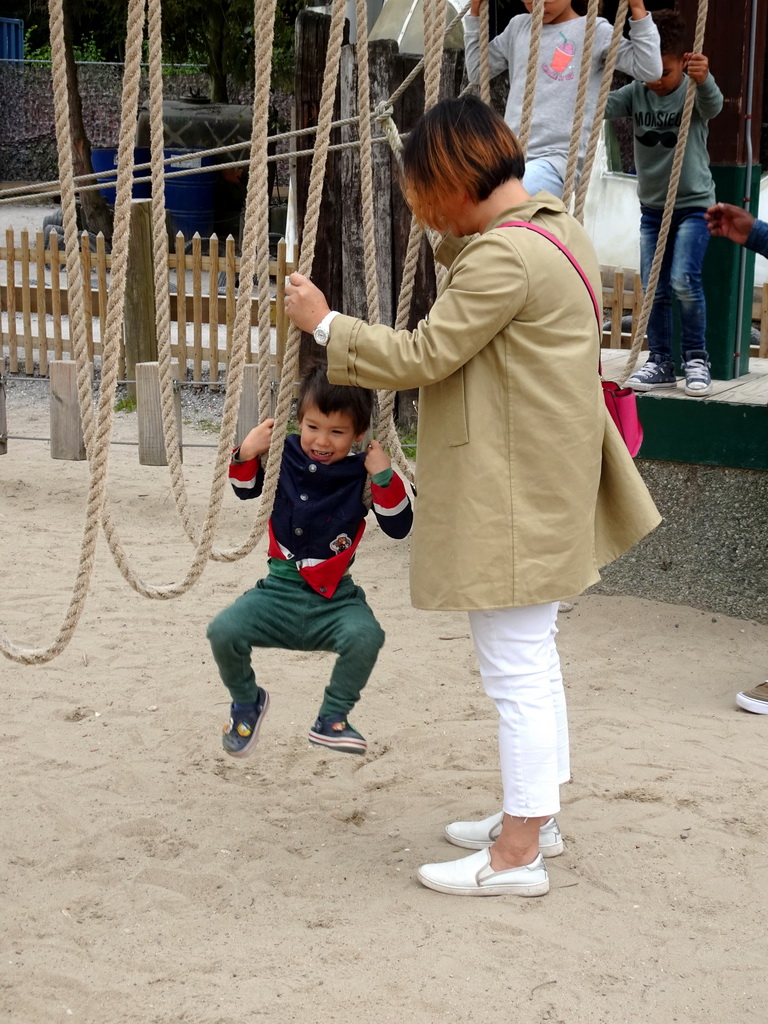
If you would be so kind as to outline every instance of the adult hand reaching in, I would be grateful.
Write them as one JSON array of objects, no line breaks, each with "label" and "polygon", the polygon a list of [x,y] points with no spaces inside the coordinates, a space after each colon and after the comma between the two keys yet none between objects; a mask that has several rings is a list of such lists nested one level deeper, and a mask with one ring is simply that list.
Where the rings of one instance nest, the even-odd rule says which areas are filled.
[{"label": "adult hand reaching in", "polygon": [[307,277],[295,272],[288,277],[286,283],[284,310],[294,324],[302,330],[311,333],[330,310],[324,295]]},{"label": "adult hand reaching in", "polygon": [[754,216],[746,210],[740,207],[724,203],[718,203],[708,209],[705,216],[710,233],[714,236],[727,238],[739,244],[744,244],[752,230],[755,220]]}]

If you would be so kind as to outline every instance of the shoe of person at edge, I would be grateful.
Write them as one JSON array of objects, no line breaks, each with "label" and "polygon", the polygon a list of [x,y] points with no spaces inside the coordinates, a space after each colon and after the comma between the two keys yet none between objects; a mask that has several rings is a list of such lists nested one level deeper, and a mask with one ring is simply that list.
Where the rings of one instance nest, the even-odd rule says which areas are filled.
[{"label": "shoe of person at edge", "polygon": [[683,367],[685,378],[684,390],[686,395],[694,397],[704,396],[710,393],[712,389],[712,381],[706,352],[702,352],[700,356],[695,356],[685,361]]},{"label": "shoe of person at edge", "polygon": [[317,718],[308,735],[309,743],[348,753],[366,754],[367,746],[367,741],[357,730],[353,728],[344,715],[335,714]]},{"label": "shoe of person at edge", "polygon": [[768,680],[749,690],[736,693],[736,704],[741,708],[747,711],[758,714],[768,714]]},{"label": "shoe of person at edge", "polygon": [[[451,844],[464,848],[477,850],[490,847],[500,835],[502,825],[503,811],[478,821],[460,821],[451,823],[445,827],[445,837]],[[564,844],[556,818],[551,817],[541,825],[539,836],[539,851],[544,858],[557,857],[564,852]]]},{"label": "shoe of person at edge", "polygon": [[269,706],[270,699],[267,691],[259,687],[257,700],[252,708],[235,710],[233,703],[230,709],[230,721],[223,729],[222,746],[226,753],[233,757],[242,758],[247,757],[256,746],[263,721]]},{"label": "shoe of person at edge", "polygon": [[678,385],[675,373],[675,364],[671,361],[657,361],[650,358],[645,364],[634,372],[626,381],[626,386],[634,390],[643,392],[666,388],[674,388]]},{"label": "shoe of person at edge", "polygon": [[524,897],[544,896],[549,890],[548,871],[540,853],[531,864],[504,870],[494,871],[490,862],[490,850],[484,849],[454,861],[422,865],[418,870],[417,877],[424,886],[448,894],[468,896],[514,895]]}]

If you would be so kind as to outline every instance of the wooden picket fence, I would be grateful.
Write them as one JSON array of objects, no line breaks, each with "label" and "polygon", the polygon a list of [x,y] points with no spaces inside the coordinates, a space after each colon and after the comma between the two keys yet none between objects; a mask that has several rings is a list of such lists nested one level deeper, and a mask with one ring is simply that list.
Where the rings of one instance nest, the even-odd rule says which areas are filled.
[{"label": "wooden picket fence", "polygon": [[[51,234],[46,248],[42,230],[31,240],[28,231],[21,232],[19,244],[15,243],[13,229],[6,231],[5,245],[0,247],[0,313],[2,317],[0,342],[7,353],[10,373],[37,371],[47,377],[49,360],[72,357],[72,344],[67,327],[68,297],[66,286],[66,257],[56,233]],[[204,366],[214,381],[226,370],[231,352],[240,259],[236,254],[234,237],[227,237],[222,254],[216,236],[212,235],[204,253],[200,235],[194,235],[189,253],[183,235],[179,233],[168,259],[168,271],[176,281],[170,297],[172,355],[182,367],[190,367],[193,381],[202,381]],[[100,356],[105,327],[111,262],[102,234],[96,237],[95,251],[91,251],[87,234],[82,235],[80,258],[84,282],[90,283],[83,291],[86,336],[89,359]],[[270,277],[275,279],[269,313],[277,336],[277,358],[280,362],[289,326],[283,310],[285,276],[295,269],[287,260],[284,240],[277,247],[277,259],[270,261]],[[125,345],[121,342],[118,371],[121,379],[125,379]],[[251,326],[258,325],[258,299],[254,297],[251,303]],[[249,348],[247,362],[257,361],[259,353]],[[218,286],[222,274],[223,288]]]},{"label": "wooden picket fence", "polygon": [[[601,273],[604,311],[610,311],[610,323],[606,326],[604,321],[603,348],[629,348],[631,343],[631,333],[626,322],[627,316],[634,323],[639,314],[643,296],[640,273],[602,266]],[[751,318],[753,323],[759,323],[760,338],[759,343],[750,344],[750,355],[754,357],[768,358],[768,283],[754,288]]]},{"label": "wooden picket fence", "polygon": [[[28,232],[22,232],[16,245],[13,230],[8,229],[4,246],[0,246],[0,313],[2,317],[0,341],[7,352],[10,373],[37,371],[46,377],[50,360],[72,357],[72,346],[65,320],[68,314],[65,255],[54,232],[46,248],[42,230],[31,240]],[[231,352],[240,258],[236,254],[234,238],[228,236],[221,254],[215,234],[204,252],[202,240],[196,234],[187,253],[184,236],[179,232],[168,260],[168,270],[175,278],[176,287],[170,298],[172,326],[172,356],[189,369],[193,381],[201,381],[206,370],[212,382],[225,373]],[[111,260],[101,235],[96,238],[95,251],[91,251],[88,236],[83,234],[80,256],[84,281],[91,283],[83,292],[85,323],[89,360],[100,355],[105,326]],[[631,337],[626,317],[636,319],[643,299],[639,273],[615,268],[602,267],[603,308],[606,314],[604,348],[628,348]],[[285,242],[280,242],[276,259],[270,262],[270,275],[275,281],[270,307],[271,322],[276,329],[276,364],[281,366],[288,325],[283,309],[285,276],[295,269],[286,259]],[[760,323],[760,342],[751,346],[751,355],[768,359],[768,284],[754,290],[752,320]],[[125,349],[121,342],[118,374],[124,380],[126,368]],[[258,325],[258,299],[251,301],[251,326]],[[247,362],[255,361],[259,354],[249,348]]]}]

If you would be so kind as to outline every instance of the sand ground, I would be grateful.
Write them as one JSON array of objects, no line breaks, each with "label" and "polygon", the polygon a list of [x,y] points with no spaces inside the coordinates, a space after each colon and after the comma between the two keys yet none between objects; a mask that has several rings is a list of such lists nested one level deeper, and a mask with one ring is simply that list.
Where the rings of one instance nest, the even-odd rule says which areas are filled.
[{"label": "sand ground", "polygon": [[[550,863],[551,893],[542,899],[448,897],[422,888],[414,878],[418,864],[462,855],[441,838],[446,821],[493,813],[500,801],[494,710],[482,692],[464,615],[415,612],[407,596],[408,543],[390,541],[371,524],[354,570],[387,634],[387,643],[354,720],[371,745],[365,758],[321,752],[306,740],[330,666],[330,656],[263,652],[257,670],[273,701],[257,752],[242,762],[224,756],[218,739],[228,706],[204,636],[208,619],[263,574],[264,545],[239,563],[211,563],[193,591],[172,602],[152,602],[136,595],[121,578],[102,539],[86,611],[70,647],[52,663],[30,668],[0,658],[1,866],[0,1012],[11,1024],[238,1024],[250,1020],[305,1024],[432,1024],[437,1021],[586,1024],[741,1024],[766,1020],[768,718],[736,711],[733,694],[762,680],[768,667],[768,627],[683,607],[624,597],[583,596],[561,621],[560,648],[568,687],[574,780],[563,788],[560,821],[568,850]],[[47,436],[47,406],[8,393],[9,453],[0,459],[0,624],[15,640],[33,646],[51,641],[67,606],[77,563],[88,473],[87,464],[52,461],[46,443],[13,440],[13,435]],[[167,583],[182,576],[192,555],[176,521],[167,469],[138,466],[135,448],[114,446],[110,466],[110,495],[131,560],[150,581]],[[214,451],[188,447],[184,469],[199,521],[205,508]],[[233,543],[246,535],[254,510],[227,495],[220,543]],[[135,438],[135,416],[120,413],[116,438]],[[186,430],[186,439],[212,444],[214,436]]]}]

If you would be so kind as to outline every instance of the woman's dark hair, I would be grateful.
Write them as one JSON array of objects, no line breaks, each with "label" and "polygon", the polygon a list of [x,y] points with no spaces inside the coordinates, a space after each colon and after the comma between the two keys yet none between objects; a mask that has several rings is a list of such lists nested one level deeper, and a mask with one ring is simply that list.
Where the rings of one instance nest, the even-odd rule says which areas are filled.
[{"label": "woman's dark hair", "polygon": [[444,202],[458,193],[466,194],[475,203],[483,201],[500,185],[513,178],[522,179],[525,168],[524,157],[516,137],[500,115],[476,96],[469,95],[461,98],[442,100],[424,114],[409,133],[402,152],[402,187],[407,200],[416,217],[421,223],[440,229],[444,227],[441,209]]},{"label": "woman's dark hair", "polygon": [[664,9],[659,11],[652,12],[652,17],[658,29],[660,38],[660,50],[661,56],[668,56],[682,58],[685,51],[684,39],[685,27],[685,21],[682,15],[677,11]]},{"label": "woman's dark hair", "polygon": [[350,416],[357,437],[369,429],[372,416],[374,395],[372,390],[353,386],[333,385],[327,379],[325,364],[320,363],[304,374],[299,386],[297,417],[300,422],[308,406],[314,406],[326,416],[339,411]]}]

